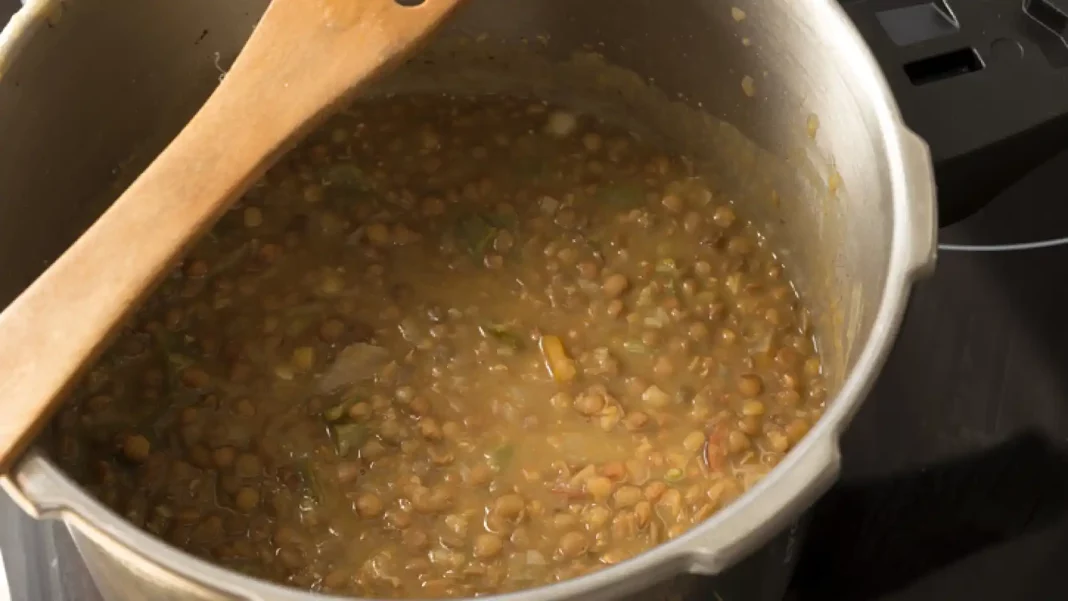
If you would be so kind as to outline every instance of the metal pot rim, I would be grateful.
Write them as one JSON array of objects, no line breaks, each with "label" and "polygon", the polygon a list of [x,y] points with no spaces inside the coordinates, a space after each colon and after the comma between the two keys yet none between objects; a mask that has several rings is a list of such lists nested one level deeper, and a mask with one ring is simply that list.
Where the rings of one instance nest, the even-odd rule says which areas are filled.
[{"label": "metal pot rim", "polygon": [[[932,166],[925,143],[903,125],[897,106],[876,62],[843,10],[832,0],[798,0],[826,26],[819,35],[832,44],[851,75],[866,91],[883,145],[882,152],[890,167],[894,225],[887,279],[868,341],[837,395],[808,436],[760,482],[733,503],[683,535],[620,564],[570,580],[520,592],[484,597],[488,601],[540,601],[632,592],[645,578],[621,578],[627,576],[663,577],[682,572],[714,574],[732,565],[788,523],[786,508],[798,502],[812,502],[829,487],[839,472],[838,436],[859,407],[888,355],[902,318],[913,281],[934,266],[936,219]],[[33,517],[63,520],[105,548],[158,577],[237,598],[292,601],[316,601],[330,596],[305,592],[239,574],[186,553],[131,525],[83,490],[39,451],[28,452],[10,476],[0,476],[0,486]],[[0,77],[24,44],[62,10],[57,0],[29,0],[0,34]]]}]

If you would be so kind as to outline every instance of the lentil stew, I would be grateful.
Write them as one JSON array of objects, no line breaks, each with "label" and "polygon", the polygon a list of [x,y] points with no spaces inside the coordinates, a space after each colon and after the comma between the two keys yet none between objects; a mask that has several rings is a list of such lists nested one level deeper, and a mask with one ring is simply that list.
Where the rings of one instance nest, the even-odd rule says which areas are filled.
[{"label": "lentil stew", "polygon": [[179,547],[232,569],[305,589],[383,598],[470,596],[539,586],[615,564],[684,532],[754,485],[802,438],[824,410],[825,390],[807,314],[768,243],[688,162],[606,123],[528,98],[424,96],[365,98],[340,114],[272,169],[187,257],[127,326],[56,420],[54,455],[84,486],[129,520]]}]

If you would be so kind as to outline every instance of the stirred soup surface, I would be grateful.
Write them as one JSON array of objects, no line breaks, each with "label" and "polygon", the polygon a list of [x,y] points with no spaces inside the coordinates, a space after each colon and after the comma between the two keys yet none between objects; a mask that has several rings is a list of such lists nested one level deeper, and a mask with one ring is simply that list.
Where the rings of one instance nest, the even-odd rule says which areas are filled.
[{"label": "stirred soup surface", "polygon": [[822,412],[825,391],[805,312],[780,264],[760,236],[686,161],[640,141],[626,131],[534,100],[503,97],[398,96],[361,101],[339,115],[284,159],[214,228],[135,316],[57,420],[57,458],[91,491],[132,522],[183,549],[241,572],[307,589],[374,597],[468,596],[540,586],[615,564],[680,534],[710,516],[757,482],[802,438]]}]

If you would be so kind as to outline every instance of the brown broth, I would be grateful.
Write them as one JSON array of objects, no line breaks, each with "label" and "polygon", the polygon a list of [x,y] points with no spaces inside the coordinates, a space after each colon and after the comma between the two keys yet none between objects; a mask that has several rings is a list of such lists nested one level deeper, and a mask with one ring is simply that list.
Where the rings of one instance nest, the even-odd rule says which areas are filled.
[{"label": "brown broth", "polygon": [[135,524],[192,553],[245,573],[301,588],[376,597],[470,596],[542,585],[615,564],[680,534],[735,499],[782,459],[823,412],[824,386],[804,310],[768,245],[685,160],[644,144],[625,131],[530,99],[413,96],[360,101],[291,153],[227,215],[141,309],[57,420],[57,457],[88,489]]}]

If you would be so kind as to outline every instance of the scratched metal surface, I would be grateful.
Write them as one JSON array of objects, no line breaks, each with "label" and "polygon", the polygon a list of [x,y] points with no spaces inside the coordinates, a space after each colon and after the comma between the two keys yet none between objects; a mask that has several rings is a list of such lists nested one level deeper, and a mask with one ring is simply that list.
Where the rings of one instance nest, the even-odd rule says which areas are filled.
[{"label": "scratched metal surface", "polygon": [[[71,540],[61,528],[54,525],[41,525],[29,519],[4,495],[0,493],[0,552],[3,558],[4,573],[0,573],[0,580],[5,580],[6,588],[0,585],[0,593],[7,592],[9,600],[0,595],[0,601],[97,601],[98,597],[86,570],[78,563],[60,562],[55,558],[69,556],[75,552]],[[21,6],[21,0],[0,0],[0,25],[5,24],[13,13]]]}]

